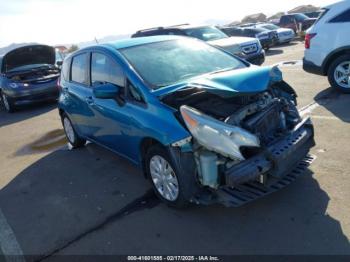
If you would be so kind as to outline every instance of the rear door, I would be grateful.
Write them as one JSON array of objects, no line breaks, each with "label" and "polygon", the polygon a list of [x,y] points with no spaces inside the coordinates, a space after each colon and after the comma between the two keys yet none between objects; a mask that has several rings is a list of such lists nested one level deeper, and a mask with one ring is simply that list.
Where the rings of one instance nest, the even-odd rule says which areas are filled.
[{"label": "rear door", "polygon": [[62,88],[65,95],[69,96],[69,99],[64,100],[69,104],[65,105],[67,112],[79,134],[85,137],[89,137],[91,134],[91,122],[94,115],[89,106],[91,102],[92,96],[92,90],[89,84],[88,74],[89,66],[89,52],[84,52],[73,56],[70,69],[70,73],[69,84]]}]

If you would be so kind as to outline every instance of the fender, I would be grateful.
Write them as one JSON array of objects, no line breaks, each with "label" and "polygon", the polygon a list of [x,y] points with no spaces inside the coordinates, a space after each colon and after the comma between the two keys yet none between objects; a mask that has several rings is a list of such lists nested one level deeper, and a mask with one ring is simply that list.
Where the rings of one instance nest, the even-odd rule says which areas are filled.
[{"label": "fender", "polygon": [[336,56],[340,55],[340,53],[346,54],[344,53],[350,53],[350,45],[348,45],[336,49],[326,56],[326,57],[323,62],[321,67],[323,75],[327,75],[328,67],[329,69],[330,64],[334,58]]}]

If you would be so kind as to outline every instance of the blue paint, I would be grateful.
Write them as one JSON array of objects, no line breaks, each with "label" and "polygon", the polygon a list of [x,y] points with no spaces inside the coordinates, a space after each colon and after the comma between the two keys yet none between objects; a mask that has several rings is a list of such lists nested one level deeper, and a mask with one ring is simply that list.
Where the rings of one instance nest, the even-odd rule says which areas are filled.
[{"label": "blue paint", "polygon": [[[121,67],[126,78],[139,93],[143,100],[142,102],[137,102],[123,95],[123,103],[121,104],[115,99],[98,98],[94,95],[93,88],[90,83],[86,85],[79,84],[69,81],[69,77],[61,77],[61,84],[62,90],[59,100],[59,109],[65,112],[71,120],[74,127],[80,136],[97,143],[129,159],[137,164],[141,163],[142,157],[140,148],[145,139],[153,139],[166,146],[190,136],[189,132],[179,121],[175,116],[176,110],[162,103],[159,98],[165,95],[170,95],[176,91],[189,86],[195,86],[223,96],[232,96],[245,93],[255,93],[264,91],[268,88],[270,80],[270,67],[256,67],[248,64],[246,68],[236,70],[199,76],[178,84],[164,87],[153,92],[118,50],[124,48],[156,42],[183,38],[172,36],[155,36],[157,37],[136,38],[119,41],[115,43],[92,46],[78,51],[65,59],[65,64],[70,63],[72,57],[81,54],[89,54],[93,52],[98,52],[106,55]],[[186,144],[181,148],[185,153],[192,149]],[[104,90],[104,93],[109,92],[114,90]]]}]

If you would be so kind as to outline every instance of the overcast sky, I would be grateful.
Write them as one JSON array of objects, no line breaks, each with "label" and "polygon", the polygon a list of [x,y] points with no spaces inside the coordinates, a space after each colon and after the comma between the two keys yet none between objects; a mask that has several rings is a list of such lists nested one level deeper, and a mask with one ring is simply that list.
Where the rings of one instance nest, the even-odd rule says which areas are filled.
[{"label": "overcast sky", "polygon": [[92,40],[96,37],[101,38],[108,35],[129,34],[139,29],[162,25],[169,25],[181,23],[190,23],[201,24],[215,21],[228,22],[239,20],[246,15],[259,12],[271,15],[279,11],[287,11],[299,5],[308,4],[324,6],[337,1],[335,0],[295,0],[291,1],[281,0],[246,0],[242,1],[226,0],[95,0],[91,1],[85,0],[0,0],[0,47],[13,43],[26,42],[38,42],[48,44],[75,43]]}]

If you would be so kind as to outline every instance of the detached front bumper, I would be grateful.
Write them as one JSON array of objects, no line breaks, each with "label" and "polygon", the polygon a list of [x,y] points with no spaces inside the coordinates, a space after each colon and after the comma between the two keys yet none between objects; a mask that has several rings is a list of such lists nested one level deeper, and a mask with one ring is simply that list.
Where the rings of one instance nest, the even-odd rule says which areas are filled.
[{"label": "detached front bumper", "polygon": [[315,146],[313,126],[310,119],[308,118],[303,121],[291,132],[286,136],[268,147],[264,152],[256,156],[246,160],[232,167],[225,172],[225,181],[226,186],[234,187],[241,184],[254,180],[258,180],[262,176],[266,176],[268,180],[271,177],[279,179],[284,177],[291,170],[295,167],[295,165],[307,155],[311,147]]},{"label": "detached front bumper", "polygon": [[193,199],[193,202],[207,205],[217,203],[230,207],[237,207],[256,200],[279,190],[287,186],[294,181],[300,176],[304,174],[307,168],[314,159],[309,153],[310,148],[315,146],[313,126],[310,119],[306,118],[292,131],[287,135],[267,148],[263,153],[242,162],[229,169],[224,173],[225,184],[216,190],[202,194]]}]

